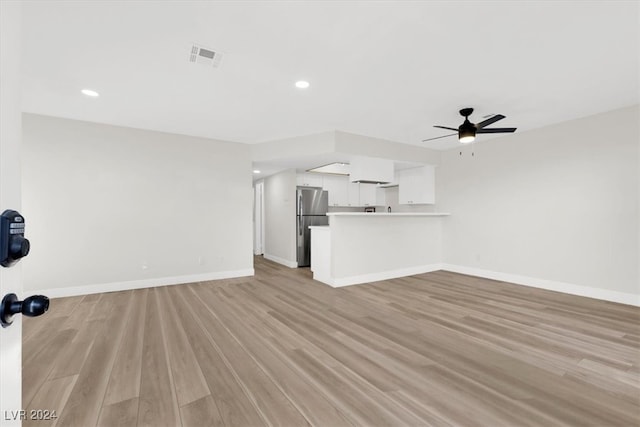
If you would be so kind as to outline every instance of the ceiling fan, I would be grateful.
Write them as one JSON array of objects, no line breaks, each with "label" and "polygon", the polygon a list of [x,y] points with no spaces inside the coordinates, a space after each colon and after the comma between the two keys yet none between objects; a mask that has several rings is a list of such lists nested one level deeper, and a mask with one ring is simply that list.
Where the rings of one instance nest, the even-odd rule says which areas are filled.
[{"label": "ceiling fan", "polygon": [[436,125],[433,127],[455,131],[458,133],[452,134],[426,139],[421,142],[425,142],[456,135],[458,135],[459,141],[464,144],[473,142],[477,134],[500,133],[511,133],[515,132],[517,128],[486,128],[486,126],[490,125],[500,120],[505,118],[505,116],[500,114],[493,115],[485,120],[475,124],[470,122],[468,118],[473,112],[474,108],[462,108],[459,112],[465,119],[463,123],[457,128]]}]

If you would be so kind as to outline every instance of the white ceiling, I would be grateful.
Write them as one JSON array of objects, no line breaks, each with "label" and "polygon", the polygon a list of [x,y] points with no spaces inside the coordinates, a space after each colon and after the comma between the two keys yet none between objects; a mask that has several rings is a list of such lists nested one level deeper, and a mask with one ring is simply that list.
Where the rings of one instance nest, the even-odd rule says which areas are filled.
[{"label": "white ceiling", "polygon": [[[455,127],[462,121],[457,111],[464,106],[476,107],[472,122],[494,112],[508,117],[494,126],[515,126],[521,131],[639,103],[639,3],[607,1],[542,1],[306,2],[76,1],[32,1],[24,3],[24,111],[84,120],[249,143],[333,130],[338,130],[435,148],[446,148],[457,145],[454,137],[423,145],[420,140],[449,133],[432,127],[435,123]],[[218,70],[187,62],[193,42],[226,54]],[[101,96],[95,100],[80,94],[80,88],[96,89]],[[312,84],[305,92],[294,88],[295,80],[306,79]]]}]

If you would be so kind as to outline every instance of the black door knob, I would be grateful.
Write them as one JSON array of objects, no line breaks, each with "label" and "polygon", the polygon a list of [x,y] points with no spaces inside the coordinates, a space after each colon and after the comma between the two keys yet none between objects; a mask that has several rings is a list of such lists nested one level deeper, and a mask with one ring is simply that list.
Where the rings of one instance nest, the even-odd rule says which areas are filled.
[{"label": "black door knob", "polygon": [[12,324],[14,315],[21,313],[26,316],[31,317],[39,316],[45,313],[49,307],[49,298],[42,295],[35,295],[28,297],[23,301],[19,301],[16,294],[10,293],[5,296],[0,304],[0,323],[2,327],[7,327]]}]

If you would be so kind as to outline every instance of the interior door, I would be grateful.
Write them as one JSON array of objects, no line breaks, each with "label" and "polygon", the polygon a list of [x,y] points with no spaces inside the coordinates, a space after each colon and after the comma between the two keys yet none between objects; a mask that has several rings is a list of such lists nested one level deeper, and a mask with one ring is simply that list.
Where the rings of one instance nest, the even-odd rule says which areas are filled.
[{"label": "interior door", "polygon": [[[21,139],[21,98],[20,57],[21,35],[21,2],[0,1],[0,95],[0,158],[0,212],[9,209],[19,210],[21,201],[20,143]],[[21,368],[22,342],[22,331],[21,316],[15,316],[13,324],[7,328],[0,328],[0,425],[5,426],[21,425],[19,411],[22,406],[21,398],[22,372]],[[0,267],[0,299],[9,292],[23,297],[20,262],[11,268]]]}]

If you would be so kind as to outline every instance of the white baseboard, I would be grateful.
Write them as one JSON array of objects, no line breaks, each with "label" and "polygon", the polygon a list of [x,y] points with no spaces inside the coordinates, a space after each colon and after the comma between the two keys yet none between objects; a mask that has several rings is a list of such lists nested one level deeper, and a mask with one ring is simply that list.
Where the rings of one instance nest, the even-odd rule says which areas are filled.
[{"label": "white baseboard", "polygon": [[263,255],[264,258],[269,260],[286,266],[292,268],[297,268],[298,266],[297,262],[295,261],[290,261],[283,258],[265,253]]},{"label": "white baseboard", "polygon": [[321,282],[328,285],[332,287],[339,287],[334,284],[334,279],[329,276],[317,275],[319,274],[314,273],[313,276],[313,280]]},{"label": "white baseboard", "polygon": [[457,265],[447,264],[442,264],[442,270],[448,271],[491,279],[532,287],[592,298],[636,306],[640,306],[640,295],[578,285],[573,284],[523,276]]},{"label": "white baseboard", "polygon": [[182,276],[158,278],[139,280],[98,284],[72,287],[56,288],[32,291],[28,291],[29,293],[46,295],[51,298],[65,297],[128,290],[173,285],[241,277],[254,276],[254,268],[240,270],[215,272]]},{"label": "white baseboard", "polygon": [[322,282],[334,287],[340,287],[379,281],[386,280],[420,274],[436,271],[442,269],[442,264],[438,263],[412,267],[373,273],[361,275],[338,278],[324,277],[321,280],[314,275],[314,279]]}]

